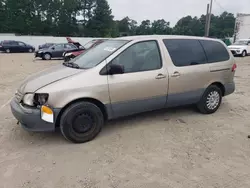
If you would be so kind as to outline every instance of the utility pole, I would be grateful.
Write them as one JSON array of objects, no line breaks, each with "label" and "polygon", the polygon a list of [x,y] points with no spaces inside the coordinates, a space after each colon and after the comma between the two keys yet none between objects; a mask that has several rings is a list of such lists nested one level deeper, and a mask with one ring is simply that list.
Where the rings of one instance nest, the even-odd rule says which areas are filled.
[{"label": "utility pole", "polygon": [[209,14],[209,8],[210,6],[208,2],[207,7],[206,17],[205,30],[205,37],[209,36],[208,35],[208,28]]},{"label": "utility pole", "polygon": [[211,22],[211,18],[212,12],[213,0],[211,0],[210,4],[208,10],[209,8],[209,14],[207,15],[208,17],[208,21],[206,25],[207,25],[206,28],[206,37],[210,36],[209,35],[209,33]]}]

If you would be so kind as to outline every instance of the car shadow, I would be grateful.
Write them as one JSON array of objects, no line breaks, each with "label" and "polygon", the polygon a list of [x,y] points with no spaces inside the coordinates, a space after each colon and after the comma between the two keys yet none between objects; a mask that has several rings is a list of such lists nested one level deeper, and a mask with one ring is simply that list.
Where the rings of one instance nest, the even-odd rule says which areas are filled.
[{"label": "car shadow", "polygon": [[[192,106],[186,106],[184,107],[179,107],[175,108],[158,110],[149,112],[142,113],[121,118],[109,121],[106,122],[101,133],[97,136],[97,140],[109,135],[113,133],[119,132],[119,130],[137,125],[146,122],[150,121],[153,125],[157,120],[157,122],[162,121],[168,121],[175,118],[180,119],[186,116],[197,115],[197,114]],[[55,132],[28,132],[24,130],[18,124],[18,127],[15,127],[15,140],[17,139],[23,143],[28,144],[35,147],[37,145],[42,146],[40,145],[44,145],[73,144],[66,140],[62,135],[58,127]],[[145,129],[149,126],[145,124]]]},{"label": "car shadow", "polygon": [[[101,135],[104,136],[113,132],[115,132],[119,129],[123,129],[125,127],[131,127],[144,122],[152,122],[153,125],[155,123],[153,122],[165,121],[169,121],[172,119],[177,119],[183,122],[182,118],[188,116],[195,116],[199,114],[194,107],[195,106],[181,106],[183,107],[178,107],[165,109],[157,110],[149,112],[146,112],[117,119],[106,122],[106,123],[102,131]],[[145,123],[145,128],[151,124],[146,125]]]}]

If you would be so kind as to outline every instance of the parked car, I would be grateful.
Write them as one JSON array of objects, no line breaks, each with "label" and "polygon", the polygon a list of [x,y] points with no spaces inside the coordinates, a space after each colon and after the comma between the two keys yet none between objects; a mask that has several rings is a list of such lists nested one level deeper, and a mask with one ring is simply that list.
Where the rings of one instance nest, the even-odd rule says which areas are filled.
[{"label": "parked car", "polygon": [[43,59],[44,60],[50,60],[52,58],[62,58],[65,51],[75,50],[79,49],[74,45],[69,43],[63,43],[59,44],[55,44],[52,46],[48,48],[41,49],[35,52],[35,57],[39,57]]},{"label": "parked car", "polygon": [[15,52],[29,52],[31,53],[35,51],[35,47],[20,41],[9,40],[5,40],[1,42],[0,43],[0,51],[8,53]]},{"label": "parked car", "polygon": [[12,113],[24,128],[30,131],[53,131],[59,126],[64,137],[72,142],[81,143],[94,139],[100,132],[105,121],[142,112],[171,107],[194,104],[201,113],[211,114],[217,111],[221,104],[222,98],[234,92],[235,88],[234,78],[236,67],[234,57],[225,44],[220,40],[198,37],[176,36],[161,36],[154,35],[150,36],[123,37],[108,40],[89,50],[71,62],[67,62],[27,78],[18,89],[11,103]]},{"label": "parked car", "polygon": [[84,45],[82,49],[73,51],[66,51],[63,55],[65,63],[66,62],[70,61],[70,60],[75,58],[76,57],[80,55],[87,50],[88,50],[98,45],[107,40],[108,39],[96,39],[92,40],[85,45]]},{"label": "parked car", "polygon": [[233,55],[237,56],[241,56],[244,57],[250,54],[250,39],[242,39],[235,42],[235,43],[229,46],[228,47],[233,54]]},{"label": "parked car", "polygon": [[73,41],[70,37],[66,37],[66,41],[67,39],[68,43],[70,43],[74,44],[77,48],[82,49],[83,49],[83,46],[78,42]]},{"label": "parked car", "polygon": [[38,49],[40,49],[48,48],[54,45],[54,43],[46,43],[44,44],[40,45],[39,44]]}]

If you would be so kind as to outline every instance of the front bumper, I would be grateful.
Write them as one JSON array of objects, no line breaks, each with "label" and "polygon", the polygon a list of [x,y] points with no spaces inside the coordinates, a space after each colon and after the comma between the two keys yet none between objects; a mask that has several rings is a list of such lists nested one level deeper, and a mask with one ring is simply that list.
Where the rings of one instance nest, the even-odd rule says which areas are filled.
[{"label": "front bumper", "polygon": [[55,131],[55,123],[57,118],[60,111],[59,109],[53,109],[54,115],[54,123],[45,122],[45,121],[41,119],[41,113],[40,109],[36,108],[31,108],[22,106],[14,97],[11,102],[10,104],[12,113],[14,116],[20,123],[25,130],[35,132],[46,132]]},{"label": "front bumper", "polygon": [[230,51],[231,51],[233,55],[241,55],[242,54],[242,50],[234,49],[230,49]]},{"label": "front bumper", "polygon": [[35,52],[34,56],[35,54],[35,58],[38,57],[42,58],[43,57],[43,53],[41,53]]}]

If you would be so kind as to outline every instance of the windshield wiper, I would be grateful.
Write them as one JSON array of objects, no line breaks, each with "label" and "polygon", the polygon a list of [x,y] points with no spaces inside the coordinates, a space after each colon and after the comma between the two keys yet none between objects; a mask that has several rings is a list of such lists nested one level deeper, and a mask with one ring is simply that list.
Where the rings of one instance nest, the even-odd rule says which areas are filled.
[{"label": "windshield wiper", "polygon": [[71,62],[64,62],[63,65],[69,67],[73,68],[80,69],[79,65],[75,63]]}]

